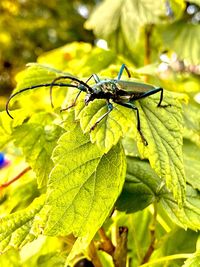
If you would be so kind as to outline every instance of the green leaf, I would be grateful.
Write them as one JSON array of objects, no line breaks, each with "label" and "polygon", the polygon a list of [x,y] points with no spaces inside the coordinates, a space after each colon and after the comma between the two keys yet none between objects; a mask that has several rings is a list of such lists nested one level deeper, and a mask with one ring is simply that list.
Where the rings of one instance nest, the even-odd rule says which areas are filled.
[{"label": "green leaf", "polygon": [[151,169],[147,163],[140,160],[136,158],[127,157],[127,171],[125,183],[121,194],[116,203],[116,208],[119,210],[127,212],[125,213],[130,213],[135,212],[139,210],[142,210],[149,205],[155,201],[157,197],[156,192],[154,192],[154,188],[159,187],[159,183],[156,184],[156,181],[152,178],[155,176],[155,172]]},{"label": "green leaf", "polygon": [[12,140],[12,132],[15,127],[22,124],[22,123],[26,117],[27,116],[18,110],[13,112],[13,116],[15,116],[15,120],[12,120],[5,111],[0,112],[0,137],[1,135],[0,142],[0,149],[4,147],[8,142]]},{"label": "green leaf", "polygon": [[186,197],[186,201],[183,207],[183,209],[178,209],[177,204],[171,195],[167,193],[167,194],[163,195],[163,198],[161,198],[161,203],[164,209],[174,222],[181,226],[181,227],[188,228],[188,227],[194,230],[199,230],[200,228],[200,208],[199,210],[200,204],[200,193],[196,190],[189,186],[187,186]]},{"label": "green leaf", "polygon": [[58,76],[63,75],[63,72],[45,65],[34,63],[30,63],[32,64],[28,64],[28,68],[18,73],[16,77],[17,85],[17,86],[14,92],[16,92],[20,90],[21,89],[35,85],[42,84],[50,82],[55,78]]},{"label": "green leaf", "polygon": [[[117,1],[109,0],[107,0],[103,2],[98,6],[96,8],[93,12],[90,17],[85,24],[85,27],[90,30],[93,29],[94,33],[99,37],[105,38],[106,39],[114,32],[119,28],[120,24],[121,8],[122,10],[123,4],[123,0]],[[112,5],[112,9],[110,8]]]},{"label": "green leaf", "polygon": [[92,14],[88,20],[85,25],[87,29],[92,29],[97,37],[103,38],[107,40],[112,37],[116,41],[116,32],[121,32],[129,48],[133,50],[133,45],[138,41],[138,37],[142,26],[146,24],[158,23],[160,16],[165,15],[165,6],[162,0],[157,1],[149,0],[130,0],[122,1],[106,0],[99,5]]},{"label": "green leaf", "polygon": [[[17,85],[13,93],[18,92],[23,89],[28,89],[23,92],[15,96],[10,102],[10,106],[16,99],[20,103],[23,108],[23,112],[26,113],[32,114],[34,110],[51,109],[50,102],[49,90],[49,86],[40,87],[36,88],[29,89],[29,88],[33,86],[51,83],[53,79],[59,76],[64,75],[64,73],[58,70],[51,68],[47,66],[35,63],[31,63],[28,68],[18,73],[16,77]],[[60,106],[61,100],[62,102],[63,94],[64,90],[58,90],[55,100]],[[33,92],[37,92],[37,94],[33,94]],[[62,87],[64,89],[66,90],[66,88]]]},{"label": "green leaf", "polygon": [[189,103],[188,105],[183,105],[183,109],[184,111],[183,115],[184,121],[184,137],[189,139],[194,142],[199,146],[200,146],[200,110],[198,106],[193,105]]},{"label": "green leaf", "polygon": [[184,60],[184,59],[188,60],[191,64],[197,65],[200,63],[199,59],[200,49],[199,45],[200,41],[200,25],[185,22],[180,20],[175,22],[170,25],[167,25],[165,29],[162,29],[163,41],[165,47],[176,52],[179,58]]},{"label": "green leaf", "polygon": [[165,6],[162,0],[152,1],[154,0],[126,0],[128,1],[124,1],[124,5],[121,9],[121,21],[120,21],[123,33],[127,42],[129,48],[132,49],[134,43],[135,44],[139,39],[139,35],[142,28],[142,26],[149,24],[157,24],[162,16],[165,16]]},{"label": "green leaf", "polygon": [[[100,100],[100,99],[90,102],[86,107],[84,103],[85,93],[82,93],[77,102],[75,108],[75,119],[80,120],[80,124],[84,133],[90,132],[90,141],[97,144],[97,145],[102,151],[106,153],[110,150],[112,146],[116,145],[122,136],[124,136],[135,120],[133,111],[130,114],[130,110],[114,103],[113,104],[114,107],[112,112],[101,121],[94,129],[95,130],[90,131],[91,128],[99,118],[102,115],[107,112],[107,105],[105,100]],[[68,91],[65,105],[62,107],[66,107],[72,104],[78,92],[72,91]],[[73,121],[68,124],[73,125]]]},{"label": "green leaf", "polygon": [[116,199],[121,191],[124,182],[125,174],[125,159],[122,147],[119,143],[106,154],[103,154],[95,145],[90,142],[88,135],[84,135],[78,125],[72,132],[68,132],[62,135],[53,154],[53,158],[55,166],[50,176],[47,193],[48,194],[45,208],[48,212],[48,219],[45,230],[45,233],[49,235],[65,235],[72,233],[76,236],[83,237],[89,243],[97,231],[103,223],[111,210]]},{"label": "green leaf", "polygon": [[20,256],[19,251],[13,248],[12,248],[7,251],[6,252],[6,253],[1,254],[0,257],[1,266],[18,267],[22,267],[22,266],[20,262]]},{"label": "green leaf", "polygon": [[140,136],[136,128],[136,124],[135,111],[121,106],[117,104],[114,104],[114,108],[91,132],[90,130],[97,120],[108,111],[105,100],[97,100],[90,102],[88,106],[84,106],[82,98],[75,108],[76,118],[80,119],[81,128],[82,128],[84,132],[90,132],[91,142],[95,142],[99,148],[106,152],[119,141],[120,137],[124,136],[127,132],[131,128],[137,136],[138,146],[140,154],[144,157],[148,157],[152,167],[160,177],[167,181],[168,188],[173,191],[174,196],[181,206],[183,202],[185,194],[185,177],[183,164],[182,145],[182,134],[183,130],[182,109],[178,100],[173,97],[172,93],[165,91],[164,94],[163,104],[171,105],[164,108],[160,107],[157,107],[160,98],[160,94],[156,94],[148,97],[140,101],[135,101],[134,104],[139,108],[140,116],[141,130],[148,143],[148,146],[144,147]]},{"label": "green leaf", "polygon": [[[128,130],[133,123],[134,119],[134,113],[129,111],[129,109],[116,104],[113,105],[114,107],[113,111],[100,122],[94,129],[95,130],[90,131],[91,128],[100,117],[108,111],[107,105],[105,100],[95,100],[88,105],[84,107],[77,117],[80,119],[80,123],[84,133],[90,132],[90,138],[92,143],[96,143],[99,148],[104,150],[106,154],[110,150],[112,146],[117,144],[119,140]],[[78,105],[75,109],[79,109]]]},{"label": "green leaf", "polygon": [[182,109],[178,100],[174,98],[172,94],[166,91],[165,90],[163,105],[167,104],[172,105],[165,108],[157,107],[157,104],[159,100],[159,94],[147,98],[141,101],[140,110],[141,129],[145,137],[148,142],[148,146],[145,147],[140,144],[138,146],[140,153],[148,158],[152,167],[161,178],[166,181],[167,187],[172,191],[175,198],[178,202],[180,206],[183,204],[185,197],[185,178],[183,162],[182,147],[182,134],[183,130],[182,113]]},{"label": "green leaf", "polygon": [[39,212],[43,206],[45,198],[44,195],[43,195],[38,198],[37,198],[32,202],[30,206],[25,209],[11,214],[0,219],[0,251],[4,251],[10,247],[14,247],[18,248],[24,246],[27,242],[31,242],[32,240],[36,238],[36,233],[33,233],[31,230],[35,217]]},{"label": "green leaf", "polygon": [[198,232],[188,229],[186,232],[183,228],[177,227],[173,227],[172,229],[167,235],[164,239],[163,242],[162,246],[159,247],[157,251],[157,257],[161,257],[163,256],[177,254],[190,253],[194,252],[196,248],[196,244],[198,237]]},{"label": "green leaf", "polygon": [[2,111],[0,114],[0,137],[1,135],[0,144],[0,148],[3,148],[11,139],[12,128],[11,124],[12,122],[11,118],[9,118],[5,111]]},{"label": "green leaf", "polygon": [[[64,256],[66,259],[66,256],[62,253],[63,243],[59,238],[55,237],[49,237],[42,235],[40,235],[37,239],[23,247],[20,251],[21,260],[24,264],[24,266],[32,266],[30,267],[39,266],[44,266],[44,265],[53,267],[59,267],[64,266]],[[53,265],[57,263],[61,265]],[[41,224],[40,226],[40,230],[41,228]]]},{"label": "green leaf", "polygon": [[90,53],[92,48],[91,44],[87,43],[83,43],[73,42],[63,46],[50,51],[43,54],[38,57],[38,62],[41,64],[46,64],[48,63],[49,65],[54,67],[54,68],[63,70],[68,69],[70,64],[72,63],[71,69],[72,71],[74,67],[78,67],[73,65],[73,60],[78,57],[80,63],[80,57],[84,56],[85,54]]},{"label": "green leaf", "polygon": [[53,252],[49,253],[42,255],[38,258],[37,265],[39,267],[47,267],[45,266],[52,267],[62,267],[62,266],[64,267],[65,263],[65,259],[62,255],[57,252]]},{"label": "green leaf", "polygon": [[100,49],[99,47],[92,47],[92,45],[88,43],[73,42],[59,48],[53,50],[42,55],[38,59],[39,63],[46,64],[47,63],[56,68],[72,73],[80,78],[82,77],[89,76],[93,73],[97,73],[101,70],[108,67],[112,62],[116,60],[116,55],[113,51],[109,50]]},{"label": "green leaf", "polygon": [[196,248],[199,252],[200,248],[200,237],[199,235],[196,245]]},{"label": "green leaf", "polygon": [[[177,203],[174,199],[172,193],[170,193],[162,179],[161,180],[146,161],[139,161],[137,158],[129,157],[127,159],[127,176],[123,190],[121,195],[116,204],[119,209],[128,212],[134,212],[145,207],[146,206],[156,200],[160,202],[164,209],[173,221],[182,227],[186,228],[188,227],[194,230],[200,229],[200,193],[189,186],[187,188],[186,200],[182,208],[180,209]],[[148,195],[144,197],[144,192],[148,192]],[[129,200],[127,200],[127,193],[129,197]],[[139,199],[142,203],[137,203]]]},{"label": "green leaf", "polygon": [[198,147],[193,143],[185,139],[183,148],[184,156],[184,162],[186,175],[187,181],[194,189],[198,189],[200,192],[200,183],[199,179],[200,169],[200,152],[199,147]]},{"label": "green leaf", "polygon": [[55,118],[55,116],[49,113],[40,113],[34,114],[28,123],[22,125],[17,127],[13,133],[13,137],[17,146],[22,148],[26,160],[30,165],[33,170],[37,176],[38,187],[40,188],[46,186],[48,178],[50,172],[53,167],[53,163],[51,159],[52,152],[60,135],[62,131],[62,128],[54,124],[53,121]]},{"label": "green leaf", "polygon": [[9,187],[9,200],[4,203],[5,204],[0,206],[0,212],[5,214],[9,214],[17,211],[23,209],[32,202],[34,198],[38,197],[40,195],[34,174],[30,175],[30,171],[28,173],[24,175],[22,181],[21,179],[19,184],[15,187]]},{"label": "green leaf", "polygon": [[183,16],[186,9],[186,2],[183,0],[170,0],[169,5],[173,12],[173,18],[177,19],[176,20],[181,18]]},{"label": "green leaf", "polygon": [[192,257],[188,258],[185,262],[183,266],[182,264],[182,267],[200,267],[200,253],[199,251],[195,253],[194,253]]}]

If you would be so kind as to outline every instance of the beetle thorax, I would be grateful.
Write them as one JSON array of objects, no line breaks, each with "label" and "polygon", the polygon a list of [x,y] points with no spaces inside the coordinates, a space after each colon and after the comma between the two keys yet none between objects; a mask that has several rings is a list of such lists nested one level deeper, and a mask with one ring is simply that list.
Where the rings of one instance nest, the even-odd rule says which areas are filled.
[{"label": "beetle thorax", "polygon": [[117,94],[116,94],[118,89],[116,84],[114,81],[110,80],[104,80],[97,83],[92,87],[93,92],[88,93],[85,97],[85,104],[88,105],[88,103],[96,99],[107,99],[107,100],[111,99],[115,99]]},{"label": "beetle thorax", "polygon": [[109,92],[110,93],[115,93],[118,88],[117,87],[116,83],[112,80],[103,80],[93,86],[94,93],[104,92],[105,93]]}]

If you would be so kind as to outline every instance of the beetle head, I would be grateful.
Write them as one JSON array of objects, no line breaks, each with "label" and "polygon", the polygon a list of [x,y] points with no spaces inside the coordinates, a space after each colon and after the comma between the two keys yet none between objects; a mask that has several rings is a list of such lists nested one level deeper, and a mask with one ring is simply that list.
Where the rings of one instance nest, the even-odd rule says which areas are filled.
[{"label": "beetle head", "polygon": [[94,100],[95,99],[94,95],[89,93],[89,94],[86,95],[84,101],[85,101],[85,105],[86,105],[90,104],[88,103]]}]

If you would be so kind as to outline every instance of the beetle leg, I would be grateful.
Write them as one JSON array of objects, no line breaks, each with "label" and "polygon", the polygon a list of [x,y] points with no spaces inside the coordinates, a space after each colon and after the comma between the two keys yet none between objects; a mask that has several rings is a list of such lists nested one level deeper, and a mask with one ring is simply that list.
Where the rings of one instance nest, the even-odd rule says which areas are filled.
[{"label": "beetle leg", "polygon": [[92,93],[93,91],[91,87],[86,83],[82,81],[77,78],[67,75],[65,76],[61,76],[57,77],[54,79],[53,80],[50,87],[50,99],[52,108],[54,107],[52,97],[52,93],[53,87],[56,81],[57,82],[59,80],[64,79],[68,79],[75,82],[78,82],[78,85],[69,85],[69,87],[74,87],[80,90],[81,91],[83,91],[87,93],[88,92]]},{"label": "beetle leg", "polygon": [[92,74],[92,76],[96,83],[100,82],[100,78],[96,75],[98,74]]},{"label": "beetle leg", "polygon": [[163,108],[170,106],[171,106],[171,104],[161,105],[163,98],[163,88],[157,88],[153,89],[140,95],[139,99],[140,97],[140,99],[151,95],[155,94],[159,92],[161,93],[160,95],[160,99],[158,104],[157,107],[165,107]]},{"label": "beetle leg", "polygon": [[[66,108],[60,110],[60,112],[66,111],[67,110],[75,106],[76,104],[76,102],[78,98],[82,91],[80,91],[77,95],[72,104]],[[87,84],[91,78],[95,78],[94,79],[97,84],[100,80],[98,76],[96,74],[92,74],[86,81],[85,83]]]},{"label": "beetle leg", "polygon": [[97,74],[92,74],[86,81],[87,84],[92,77],[96,83],[100,82],[100,79]]},{"label": "beetle leg", "polygon": [[129,78],[131,77],[131,76],[130,72],[125,64],[122,64],[122,65],[118,74],[117,80],[120,80],[123,72],[124,70],[125,69],[127,73]]},{"label": "beetle leg", "polygon": [[66,111],[67,110],[75,106],[76,104],[76,102],[82,91],[79,91],[71,105],[66,108],[60,110],[60,112]]},{"label": "beetle leg", "polygon": [[136,111],[137,121],[137,129],[140,134],[140,135],[145,146],[149,145],[148,144],[148,143],[145,138],[141,130],[140,124],[140,120],[139,111],[137,107],[133,104],[129,102],[128,103],[118,102],[116,103],[125,107],[130,108]]},{"label": "beetle leg", "polygon": [[104,119],[104,117],[105,117],[113,110],[113,106],[112,103],[110,103],[107,99],[107,103],[108,111],[100,117],[90,129],[90,132],[95,129],[95,128],[100,121]]}]

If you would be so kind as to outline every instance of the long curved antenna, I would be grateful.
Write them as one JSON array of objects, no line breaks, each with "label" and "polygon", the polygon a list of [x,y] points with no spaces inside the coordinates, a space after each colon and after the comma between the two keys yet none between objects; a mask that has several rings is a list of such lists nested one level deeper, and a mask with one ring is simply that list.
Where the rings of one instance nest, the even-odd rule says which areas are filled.
[{"label": "long curved antenna", "polygon": [[[56,77],[52,82],[52,85],[50,87],[50,99],[52,108],[54,107],[53,102],[52,94],[52,90],[55,85],[54,83],[59,80],[64,79],[69,79],[73,81],[75,81],[82,85],[83,85],[83,87],[79,87],[76,85],[75,87],[81,91],[87,92],[89,91],[91,93],[93,92],[92,88],[86,83],[82,81],[77,78],[69,76],[58,76],[60,77]],[[73,87],[75,86],[70,86]],[[88,88],[88,91],[87,90]]]},{"label": "long curved antenna", "polygon": [[72,87],[77,88],[77,86],[72,84],[60,83],[45,83],[47,84],[42,84],[29,87],[22,89],[19,91],[10,96],[6,104],[6,111],[9,117],[13,119],[13,118],[9,111],[9,104],[12,98],[13,98],[19,94],[26,91],[42,87],[54,86],[67,87]]}]

